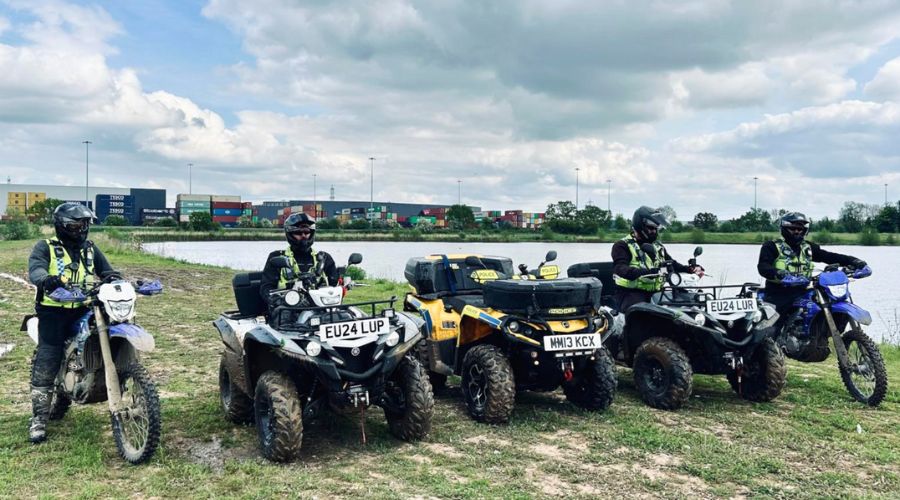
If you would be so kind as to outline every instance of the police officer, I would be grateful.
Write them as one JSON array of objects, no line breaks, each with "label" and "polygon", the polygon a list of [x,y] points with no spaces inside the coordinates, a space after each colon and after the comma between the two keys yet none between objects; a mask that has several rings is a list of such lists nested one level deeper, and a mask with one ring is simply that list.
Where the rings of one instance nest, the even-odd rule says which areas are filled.
[{"label": "police officer", "polygon": [[[614,282],[617,286],[616,299],[617,309],[623,312],[636,303],[649,302],[653,293],[663,290],[664,277],[647,278],[643,276],[658,274],[664,261],[672,259],[675,273],[689,272],[703,276],[703,268],[699,266],[686,266],[673,260],[658,239],[659,232],[668,225],[664,215],[659,211],[646,206],[642,206],[633,213],[631,234],[615,242],[611,251],[614,266],[613,271]],[[656,255],[650,256],[640,248],[646,243],[653,245]]]},{"label": "police officer", "polygon": [[766,301],[774,305],[784,321],[795,299],[807,292],[803,287],[782,285],[782,280],[789,275],[796,275],[811,278],[814,267],[812,262],[819,262],[861,268],[867,263],[855,257],[826,251],[816,244],[805,240],[810,222],[804,214],[797,212],[789,212],[780,219],[781,238],[774,241],[767,241],[761,247],[757,269],[760,275],[766,279]]},{"label": "police officer", "polygon": [[275,257],[286,256],[295,275],[313,271],[321,264],[323,274],[330,286],[336,286],[338,279],[338,272],[334,261],[328,253],[322,251],[317,252],[312,249],[315,241],[315,219],[304,213],[294,213],[285,219],[284,226],[285,236],[289,245],[287,249],[275,251],[269,254],[263,273],[260,286],[260,294],[265,301],[269,303],[269,293],[273,290],[285,288],[289,280],[286,275],[286,270],[278,267],[272,262]]},{"label": "police officer", "polygon": [[78,303],[67,303],[57,302],[49,296],[57,288],[71,285],[86,288],[93,284],[95,276],[105,279],[115,279],[121,276],[112,268],[102,252],[88,238],[90,224],[95,218],[92,211],[79,203],[63,203],[56,208],[53,214],[55,237],[37,242],[29,258],[29,279],[37,287],[35,309],[38,319],[38,346],[32,367],[31,382],[32,417],[29,430],[29,438],[34,444],[46,440],[46,429],[54,383],[62,361],[64,342],[75,333],[74,324],[86,314],[87,308]]}]

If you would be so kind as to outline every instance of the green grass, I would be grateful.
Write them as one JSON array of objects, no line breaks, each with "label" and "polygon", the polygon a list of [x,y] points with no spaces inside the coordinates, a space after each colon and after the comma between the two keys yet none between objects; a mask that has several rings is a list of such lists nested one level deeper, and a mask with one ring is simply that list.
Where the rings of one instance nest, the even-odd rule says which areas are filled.
[{"label": "green grass", "polygon": [[[216,372],[220,342],[211,322],[222,310],[233,308],[229,269],[181,263],[132,251],[129,244],[97,239],[114,265],[131,277],[159,277],[167,288],[161,296],[139,299],[138,321],[156,335],[157,350],[142,359],[159,386],[163,407],[163,446],[149,464],[132,468],[117,458],[104,405],[75,406],[62,421],[50,424],[50,441],[37,447],[26,442],[29,362],[33,346],[18,329],[22,316],[31,309],[31,290],[0,277],[0,341],[18,344],[0,363],[0,498],[47,497],[365,497],[513,498],[622,496],[703,497],[730,496],[763,497],[894,497],[900,489],[900,348],[882,346],[893,386],[881,409],[866,409],[850,400],[839,379],[833,358],[820,364],[789,363],[788,387],[773,403],[751,404],[734,396],[723,377],[696,376],[694,395],[681,412],[656,411],[640,403],[628,370],[620,369],[619,391],[611,409],[600,414],[582,411],[567,403],[560,393],[520,393],[511,424],[493,427],[472,422],[467,416],[455,385],[438,397],[432,435],[423,443],[408,444],[392,438],[379,411],[370,411],[367,420],[369,445],[359,443],[358,416],[327,417],[305,429],[304,458],[291,465],[275,465],[259,457],[254,429],[226,423],[218,407]],[[0,242],[0,272],[23,276],[32,242]],[[358,301],[404,295],[406,285],[377,280],[371,287],[353,289],[351,298]]]}]

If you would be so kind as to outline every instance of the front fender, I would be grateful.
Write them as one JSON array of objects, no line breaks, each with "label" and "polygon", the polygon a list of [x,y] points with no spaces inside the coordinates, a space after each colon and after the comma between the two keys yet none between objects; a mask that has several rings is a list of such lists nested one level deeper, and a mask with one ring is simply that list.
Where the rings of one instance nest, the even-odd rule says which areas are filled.
[{"label": "front fender", "polygon": [[152,335],[138,325],[129,323],[112,324],[109,328],[109,337],[113,338],[117,337],[126,339],[137,351],[149,352],[153,351],[155,347],[155,341]]},{"label": "front fender", "polygon": [[861,324],[866,325],[870,325],[872,321],[871,313],[854,304],[849,302],[838,302],[831,305],[832,314],[844,314]]}]

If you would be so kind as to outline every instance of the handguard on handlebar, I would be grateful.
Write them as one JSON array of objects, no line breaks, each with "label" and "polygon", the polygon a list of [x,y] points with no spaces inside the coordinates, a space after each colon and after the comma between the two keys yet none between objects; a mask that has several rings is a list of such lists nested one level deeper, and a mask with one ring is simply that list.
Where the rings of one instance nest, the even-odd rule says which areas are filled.
[{"label": "handguard on handlebar", "polygon": [[792,274],[788,274],[783,277],[780,283],[784,286],[795,287],[804,287],[810,285],[810,280],[803,276],[796,275]]}]

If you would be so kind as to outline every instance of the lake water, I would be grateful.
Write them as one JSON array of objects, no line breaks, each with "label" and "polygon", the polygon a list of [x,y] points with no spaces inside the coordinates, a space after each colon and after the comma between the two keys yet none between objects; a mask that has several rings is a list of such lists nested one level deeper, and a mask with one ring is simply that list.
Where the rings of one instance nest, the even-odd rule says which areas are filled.
[{"label": "lake water", "polygon": [[[430,254],[473,253],[511,257],[515,264],[525,263],[534,268],[540,262],[548,250],[556,250],[559,254],[556,262],[564,272],[569,265],[580,262],[610,260],[611,243],[564,243],[542,242],[530,243],[426,242],[320,242],[315,248],[329,252],[340,266],[344,264],[351,253],[358,252],[363,255],[362,267],[370,277],[404,281],[404,267],[408,258]],[[867,330],[876,338],[896,339],[900,328],[900,305],[897,300],[900,293],[900,247],[835,246],[826,247],[830,251],[853,255],[868,262],[874,272],[873,276],[850,284],[854,301],[872,313],[873,323]],[[169,242],[144,244],[144,249],[151,253],[190,262],[223,266],[245,271],[261,270],[269,253],[285,247],[286,242],[268,241],[248,242]],[[704,245],[704,253],[697,259],[709,275],[701,282],[706,284],[762,282],[756,271],[760,245]],[[683,263],[691,256],[695,245],[681,244],[668,244],[667,248],[673,257]]]}]

